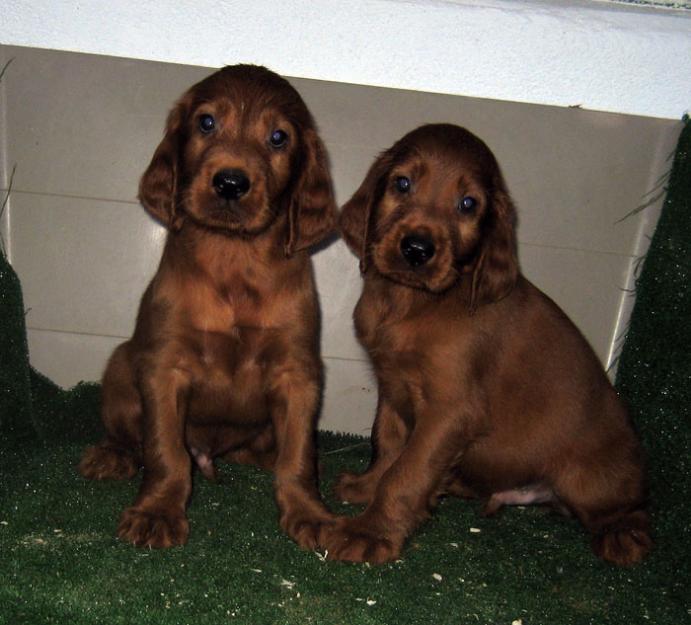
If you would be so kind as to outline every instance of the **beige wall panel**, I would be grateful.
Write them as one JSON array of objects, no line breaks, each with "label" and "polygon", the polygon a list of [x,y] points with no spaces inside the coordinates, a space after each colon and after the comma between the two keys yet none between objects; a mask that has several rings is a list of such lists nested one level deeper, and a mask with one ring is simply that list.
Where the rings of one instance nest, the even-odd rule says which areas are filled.
[{"label": "beige wall panel", "polygon": [[326,380],[323,407],[319,425],[320,429],[352,433],[365,436],[369,435],[375,415],[377,400],[377,388],[369,364],[361,361],[324,358]]},{"label": "beige wall panel", "polygon": [[322,316],[322,331],[321,342],[323,355],[342,358],[357,359],[366,359],[367,357],[354,335],[352,316],[353,309],[360,295],[362,282],[360,277],[358,260],[349,252],[343,240],[338,240],[326,249],[314,254],[313,258]]},{"label": "beige wall panel", "polygon": [[[10,211],[9,202],[9,198],[7,198],[7,190],[11,168],[8,168],[7,157],[7,138],[6,119],[7,113],[5,84],[4,79],[0,81],[0,213],[0,245],[2,245],[5,252],[9,254],[10,250],[9,233],[9,215]],[[7,61],[3,61],[3,51],[0,45],[0,72],[2,71]]]},{"label": "beige wall panel", "polygon": [[[7,134],[6,123],[7,113],[6,90],[6,82],[3,77],[0,81],[0,191],[7,190],[9,174],[10,173],[7,162]],[[7,61],[3,60],[3,50],[0,46],[0,71],[1,73]],[[4,192],[0,197],[4,199]],[[0,199],[0,206],[3,204]]]},{"label": "beige wall panel", "polygon": [[339,207],[346,203],[361,184],[370,166],[380,151],[378,148],[373,147],[345,145],[334,143],[327,143],[326,147],[329,155],[333,179],[335,196]]},{"label": "beige wall panel", "polygon": [[117,345],[123,341],[118,338],[28,329],[27,334],[31,363],[34,368],[62,387],[69,388],[81,381],[99,381],[109,357]]},{"label": "beige wall panel", "polygon": [[566,313],[586,337],[602,363],[606,363],[617,317],[617,311],[626,279],[626,274],[631,258],[627,256],[527,245],[520,246],[519,256],[523,272],[527,278],[554,300]]},{"label": "beige wall panel", "polygon": [[31,328],[124,337],[131,335],[140,298],[158,263],[165,230],[151,220],[139,204],[17,193],[13,197],[12,214],[13,264],[22,282],[25,306],[29,309],[26,324]]},{"label": "beige wall panel", "polygon": [[161,138],[167,112],[176,98],[191,84],[208,73],[207,69],[164,64],[152,64],[131,60],[38,50],[17,47],[4,49],[4,56],[14,58],[4,78],[7,90],[8,149],[12,162],[18,164],[14,187],[18,190],[132,201],[136,198],[139,177],[152,156],[153,149]]}]

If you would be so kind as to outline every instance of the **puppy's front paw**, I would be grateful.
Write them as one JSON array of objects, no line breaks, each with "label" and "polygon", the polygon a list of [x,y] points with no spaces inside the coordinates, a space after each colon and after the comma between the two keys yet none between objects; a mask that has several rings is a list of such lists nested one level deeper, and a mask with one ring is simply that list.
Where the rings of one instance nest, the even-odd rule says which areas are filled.
[{"label": "puppy's front paw", "polygon": [[122,513],[117,532],[118,537],[137,546],[146,546],[154,548],[165,548],[186,543],[189,532],[189,523],[184,513],[174,513],[164,510],[148,510],[132,507],[127,509]]},{"label": "puppy's front paw", "polygon": [[367,473],[360,475],[352,473],[342,473],[338,478],[333,490],[335,497],[341,501],[356,504],[367,504],[373,499],[376,488],[376,481],[370,477]]},{"label": "puppy's front paw", "polygon": [[377,527],[382,527],[377,523],[369,523],[364,516],[352,518],[341,518],[329,526],[325,527],[320,540],[321,544],[328,552],[328,559],[355,562],[369,562],[375,564],[380,564],[395,560],[400,556],[403,540],[393,536],[388,532]]},{"label": "puppy's front paw", "polygon": [[323,527],[333,522],[334,517],[325,510],[312,510],[308,509],[295,509],[282,513],[280,520],[280,525],[287,535],[297,543],[302,548],[308,550],[316,550],[320,545],[320,537]]}]

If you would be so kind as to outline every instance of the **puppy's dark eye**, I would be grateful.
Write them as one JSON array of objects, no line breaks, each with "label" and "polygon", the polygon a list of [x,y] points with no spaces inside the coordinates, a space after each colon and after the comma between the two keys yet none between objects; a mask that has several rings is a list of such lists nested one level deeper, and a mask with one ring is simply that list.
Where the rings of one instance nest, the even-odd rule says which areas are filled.
[{"label": "puppy's dark eye", "polygon": [[275,129],[270,136],[269,141],[272,147],[276,148],[280,148],[287,144],[288,138],[288,134],[284,131],[280,129]]},{"label": "puppy's dark eye", "polygon": [[394,186],[396,190],[400,193],[405,194],[409,192],[411,188],[411,182],[409,178],[402,176],[398,176],[394,181]]},{"label": "puppy's dark eye", "polygon": [[211,133],[214,130],[216,125],[214,117],[209,114],[203,114],[199,116],[198,121],[199,128],[202,133],[207,134]]},{"label": "puppy's dark eye", "polygon": [[464,214],[468,214],[473,213],[477,205],[477,200],[470,196],[465,196],[459,201],[458,208],[459,211]]}]

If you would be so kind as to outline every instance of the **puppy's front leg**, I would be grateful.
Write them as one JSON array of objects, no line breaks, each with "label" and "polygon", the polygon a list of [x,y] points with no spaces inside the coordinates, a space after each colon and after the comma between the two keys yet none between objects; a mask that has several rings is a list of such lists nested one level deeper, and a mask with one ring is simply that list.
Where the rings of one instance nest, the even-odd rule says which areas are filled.
[{"label": "puppy's front leg", "polygon": [[443,414],[436,413],[419,418],[404,450],[379,480],[373,500],[362,514],[353,518],[341,518],[323,533],[322,546],[328,549],[328,557],[332,559],[359,562],[383,563],[398,558],[405,539],[429,513],[429,504],[447,472],[464,447],[465,436],[453,413]]},{"label": "puppy's front leg", "polygon": [[386,397],[380,394],[372,434],[373,455],[370,465],[366,471],[359,475],[352,473],[342,473],[339,477],[333,493],[342,501],[355,504],[369,504],[373,499],[378,483],[382,476],[391,466],[399,456],[404,447],[409,434],[409,429],[402,417],[398,414]]},{"label": "puppy's front leg", "polygon": [[280,516],[280,526],[300,547],[312,550],[317,547],[321,526],[334,518],[321,501],[317,485],[316,468],[316,456],[314,438],[319,395],[320,366],[315,363],[296,363],[292,366],[283,367],[273,375],[270,396],[271,417],[274,425],[277,448],[277,455],[275,467],[275,494]]},{"label": "puppy's front leg", "polygon": [[144,430],[144,475],[142,484],[134,504],[123,512],[117,531],[119,537],[140,546],[162,548],[186,543],[189,531],[185,510],[191,490],[191,459],[184,445],[186,404],[190,382],[188,375],[180,369],[165,369],[152,367],[141,381],[144,410],[143,426]]}]

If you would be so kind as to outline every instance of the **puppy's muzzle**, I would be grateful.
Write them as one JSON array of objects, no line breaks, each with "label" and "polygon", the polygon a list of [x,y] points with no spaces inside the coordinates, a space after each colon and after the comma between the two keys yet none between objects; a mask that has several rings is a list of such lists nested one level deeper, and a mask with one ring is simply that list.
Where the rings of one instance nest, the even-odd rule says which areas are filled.
[{"label": "puppy's muzzle", "polygon": [[424,236],[417,234],[411,234],[402,238],[400,245],[400,251],[407,263],[413,268],[419,267],[427,263],[434,255],[436,250],[433,242]]},{"label": "puppy's muzzle", "polygon": [[242,170],[232,169],[218,171],[214,176],[212,182],[215,191],[218,196],[226,200],[238,200],[248,192],[251,186],[249,178]]}]

